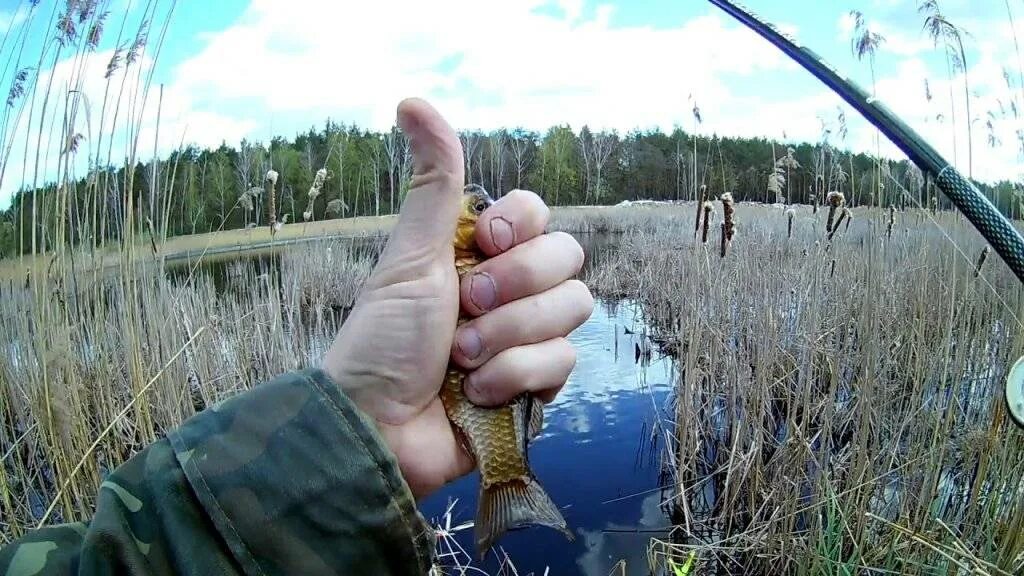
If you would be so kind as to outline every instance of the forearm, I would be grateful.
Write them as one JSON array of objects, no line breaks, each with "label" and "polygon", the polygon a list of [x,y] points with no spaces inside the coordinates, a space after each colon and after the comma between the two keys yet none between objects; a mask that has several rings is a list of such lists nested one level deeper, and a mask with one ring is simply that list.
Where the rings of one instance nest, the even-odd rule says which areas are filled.
[{"label": "forearm", "polygon": [[153,444],[114,471],[101,486],[96,513],[91,523],[49,528],[29,534],[0,552],[0,574],[104,573],[159,574],[185,573],[302,574],[364,573],[383,574],[427,573],[432,555],[432,534],[422,518],[393,458],[372,425],[321,371],[310,370],[287,374],[193,417],[163,440]]}]

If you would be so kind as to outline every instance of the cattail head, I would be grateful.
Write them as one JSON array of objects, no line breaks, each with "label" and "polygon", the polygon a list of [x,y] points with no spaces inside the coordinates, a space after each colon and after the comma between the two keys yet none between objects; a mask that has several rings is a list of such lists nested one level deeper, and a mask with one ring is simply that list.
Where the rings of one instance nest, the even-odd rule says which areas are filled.
[{"label": "cattail head", "polygon": [[735,233],[734,212],[734,202],[731,193],[727,192],[719,196],[723,206],[723,221],[721,225],[721,257],[725,257],[727,253],[729,245]]},{"label": "cattail head", "polygon": [[706,244],[707,242],[710,223],[714,215],[714,207],[712,201],[704,201],[702,205],[703,218],[702,237],[702,243]]},{"label": "cattail head", "polygon": [[983,266],[985,262],[990,251],[990,248],[987,244],[982,250],[977,261],[974,273],[974,277],[977,278],[980,274]]},{"label": "cattail head", "polygon": [[793,222],[795,215],[795,211],[792,207],[784,211],[787,218],[787,237],[792,238]]},{"label": "cattail head", "polygon": [[835,191],[830,191],[826,197],[826,202],[829,207],[829,209],[826,226],[826,233],[831,235],[835,221],[835,211],[845,203],[845,197],[841,192]]}]

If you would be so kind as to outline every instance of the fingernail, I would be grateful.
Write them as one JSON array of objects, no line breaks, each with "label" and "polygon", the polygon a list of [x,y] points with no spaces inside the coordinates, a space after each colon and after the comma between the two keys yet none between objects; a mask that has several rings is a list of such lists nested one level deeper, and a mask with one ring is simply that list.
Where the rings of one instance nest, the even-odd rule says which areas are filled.
[{"label": "fingernail", "polygon": [[456,345],[463,356],[469,360],[474,360],[479,356],[483,348],[482,340],[477,330],[472,328],[466,328],[459,331],[456,336]]},{"label": "fingernail", "polygon": [[511,222],[500,216],[491,219],[489,224],[492,241],[496,248],[502,252],[506,251],[512,247],[515,241],[514,230]]},{"label": "fingernail", "polygon": [[476,404],[483,404],[487,402],[487,398],[473,374],[466,377],[465,382],[466,386],[464,390],[472,403]]},{"label": "fingernail", "polygon": [[473,275],[470,280],[470,299],[477,308],[482,311],[488,311],[496,304],[496,288],[492,277],[488,273],[478,272]]}]

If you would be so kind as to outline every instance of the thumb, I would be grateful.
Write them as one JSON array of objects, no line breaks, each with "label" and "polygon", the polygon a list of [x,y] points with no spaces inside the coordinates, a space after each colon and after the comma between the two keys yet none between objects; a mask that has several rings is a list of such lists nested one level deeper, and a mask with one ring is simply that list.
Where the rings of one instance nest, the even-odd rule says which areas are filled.
[{"label": "thumb", "polygon": [[406,99],[398,105],[398,124],[409,141],[414,170],[410,189],[403,203],[398,223],[393,231],[385,257],[423,256],[424,249],[434,252],[452,244],[459,207],[459,200],[464,182],[463,156],[461,142],[453,129],[437,110],[425,101],[418,99]]}]

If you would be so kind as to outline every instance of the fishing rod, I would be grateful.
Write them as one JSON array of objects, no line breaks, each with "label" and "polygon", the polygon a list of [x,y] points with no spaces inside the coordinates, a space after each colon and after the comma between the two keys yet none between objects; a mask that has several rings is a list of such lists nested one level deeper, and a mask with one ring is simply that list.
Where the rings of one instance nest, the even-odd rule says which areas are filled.
[{"label": "fishing rod", "polygon": [[[924,173],[931,176],[940,190],[967,218],[996,251],[1020,281],[1024,284],[1024,238],[985,196],[918,134],[883,104],[826,62],[814,52],[754,14],[741,4],[727,0],[708,0],[778,48],[822,82],[860,113],[906,155]],[[1005,393],[1009,412],[1018,426],[1024,428],[1024,357],[1010,371]]]}]

